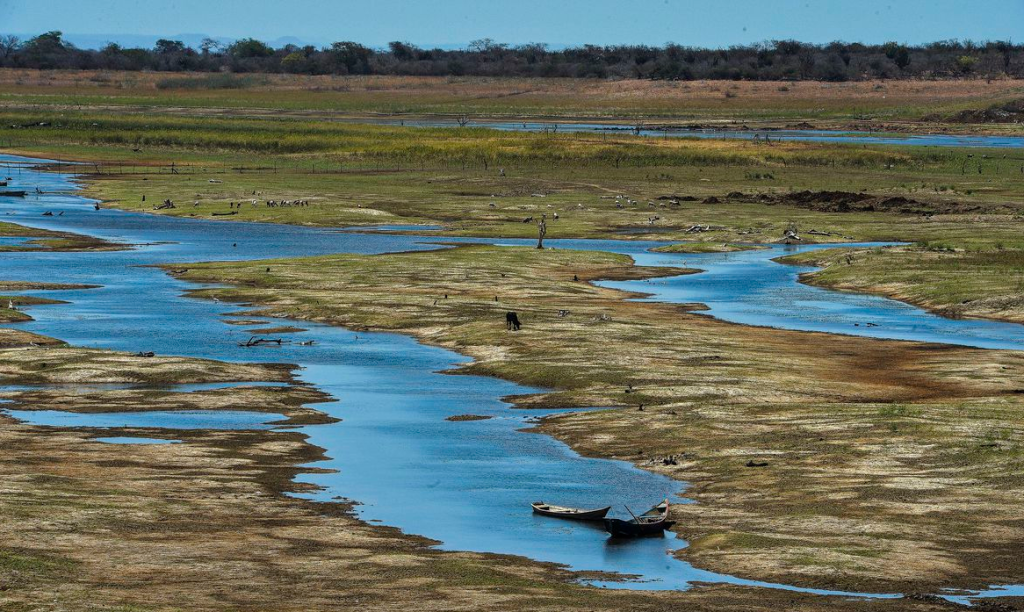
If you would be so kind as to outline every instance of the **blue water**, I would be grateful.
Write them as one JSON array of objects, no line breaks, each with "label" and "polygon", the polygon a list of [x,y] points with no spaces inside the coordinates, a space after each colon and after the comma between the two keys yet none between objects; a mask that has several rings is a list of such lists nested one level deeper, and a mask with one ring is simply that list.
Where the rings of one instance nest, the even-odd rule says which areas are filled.
[{"label": "blue water", "polygon": [[[1024,147],[1024,136],[933,134],[905,134],[805,129],[750,129],[728,130],[676,128],[661,126],[648,126],[635,133],[634,127],[627,124],[535,122],[497,121],[482,120],[471,123],[470,127],[495,129],[502,131],[635,134],[643,137],[670,138],[730,139],[753,140],[755,136],[761,139],[832,143],[945,147],[1015,149]],[[433,120],[353,119],[352,122],[395,125],[400,123],[410,127],[458,127],[455,120]]]},{"label": "blue water", "polygon": [[[27,190],[39,185],[46,194],[22,199],[0,198],[0,217],[44,228],[72,231],[144,246],[114,253],[2,253],[3,279],[99,284],[97,289],[38,293],[72,303],[30,309],[36,320],[17,327],[57,337],[76,345],[243,362],[300,363],[299,378],[331,394],[337,400],[315,406],[340,422],[300,428],[331,457],[315,465],[338,471],[301,477],[324,488],[311,496],[325,500],[341,497],[358,501],[358,516],[439,540],[441,548],[515,554],[564,564],[574,569],[606,571],[638,576],[639,581],[606,586],[652,589],[684,589],[694,582],[724,582],[821,593],[829,592],[756,582],[700,570],[670,555],[686,543],[672,535],[620,545],[590,526],[534,517],[528,503],[537,500],[583,506],[614,505],[614,514],[624,516],[623,504],[643,510],[666,496],[681,504],[684,484],[617,461],[583,458],[553,438],[521,431],[537,413],[512,411],[502,397],[541,391],[490,378],[439,374],[467,358],[396,334],[356,332],[308,322],[292,322],[308,331],[288,335],[295,343],[279,347],[239,348],[251,332],[224,322],[224,315],[239,311],[239,306],[181,297],[189,285],[146,265],[167,262],[186,267],[190,261],[255,259],[336,253],[368,253],[441,248],[428,237],[164,217],[110,210],[94,211],[90,201],[74,196],[70,177],[22,170],[15,177]],[[781,250],[702,255],[648,254],[654,242],[551,240],[555,248],[598,249],[630,254],[643,264],[699,267],[706,273],[621,285],[658,294],[658,299],[707,302],[715,316],[745,323],[1020,349],[1021,325],[947,320],[890,300],[827,291],[795,283],[800,269],[770,262]],[[128,427],[189,428],[265,428],[281,416],[262,413],[137,413],[79,414],[18,410],[16,418],[52,426]],[[488,421],[449,422],[445,418],[459,413],[492,416]],[[38,217],[39,207],[66,211],[62,217]],[[881,322],[877,328],[856,327],[868,317]],[[502,244],[529,244],[533,241],[502,240]],[[296,344],[308,338],[317,341],[311,347]]]},{"label": "blue water", "polygon": [[0,236],[0,246],[19,246],[24,244],[28,242],[34,238],[23,236]]},{"label": "blue water", "polygon": [[[877,296],[831,291],[798,283],[800,274],[813,271],[812,267],[775,264],[767,260],[795,253],[831,248],[836,245],[817,245],[793,246],[777,245],[764,250],[694,255],[647,253],[631,253],[638,264],[654,266],[689,265],[703,270],[701,274],[653,279],[646,281],[600,282],[604,286],[651,294],[648,300],[684,303],[702,303],[709,308],[703,313],[727,321],[751,325],[872,337],[962,345],[982,348],[1024,350],[1024,326],[997,321],[943,318],[911,305]],[[882,244],[862,243],[848,246],[886,248]]]},{"label": "blue water", "polygon": [[99,413],[80,413],[52,410],[6,410],[12,417],[35,425],[53,427],[126,428],[150,428],[188,430],[199,429],[240,430],[249,429],[254,430],[271,429],[276,426],[272,423],[286,421],[287,417],[280,414],[244,411],[199,410],[179,411],[109,412]]}]

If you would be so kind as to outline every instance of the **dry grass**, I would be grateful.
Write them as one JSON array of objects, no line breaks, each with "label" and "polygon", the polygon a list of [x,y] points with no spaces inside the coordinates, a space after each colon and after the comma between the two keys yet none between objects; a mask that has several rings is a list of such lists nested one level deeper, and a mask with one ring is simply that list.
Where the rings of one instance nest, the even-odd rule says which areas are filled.
[{"label": "dry grass", "polygon": [[157,89],[158,82],[176,79],[203,79],[210,75],[125,72],[0,70],[0,85],[8,94],[2,99],[6,105],[62,101],[70,108],[96,105],[193,106],[243,107],[297,111],[312,110],[336,114],[369,113],[454,114],[462,112],[483,116],[511,116],[617,118],[638,117],[714,120],[801,119],[831,119],[915,120],[928,113],[987,107],[993,103],[1019,97],[1024,88],[1024,80],[873,81],[848,83],[695,81],[687,82],[620,80],[441,77],[256,75],[238,90]]}]

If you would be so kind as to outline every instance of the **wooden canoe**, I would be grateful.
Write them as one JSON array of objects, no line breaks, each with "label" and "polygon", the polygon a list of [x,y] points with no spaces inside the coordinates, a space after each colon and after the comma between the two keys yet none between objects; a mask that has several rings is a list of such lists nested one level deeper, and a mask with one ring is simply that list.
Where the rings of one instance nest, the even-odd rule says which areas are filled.
[{"label": "wooden canoe", "polygon": [[611,508],[609,507],[594,509],[580,509],[549,504],[540,501],[531,504],[534,513],[546,516],[571,520],[590,521],[595,521],[602,520]]},{"label": "wooden canoe", "polygon": [[673,525],[674,521],[668,520],[669,504],[667,498],[640,516],[635,516],[630,520],[626,520],[611,518],[604,518],[605,529],[614,537],[636,537],[661,534]]}]

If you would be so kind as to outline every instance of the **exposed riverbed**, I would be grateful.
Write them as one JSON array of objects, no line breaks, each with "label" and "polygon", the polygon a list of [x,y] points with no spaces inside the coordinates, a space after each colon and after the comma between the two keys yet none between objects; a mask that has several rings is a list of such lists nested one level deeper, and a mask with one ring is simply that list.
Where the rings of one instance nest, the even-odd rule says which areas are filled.
[{"label": "exposed riverbed", "polygon": [[[191,286],[149,266],[159,263],[244,260],[342,253],[376,253],[440,248],[425,237],[265,224],[219,222],[93,209],[92,202],[75,195],[71,177],[20,169],[11,184],[45,193],[24,198],[0,198],[0,219],[144,246],[125,251],[72,253],[3,253],[3,280],[96,284],[98,289],[46,292],[46,296],[70,303],[31,308],[34,321],[18,324],[20,329],[57,337],[74,345],[225,360],[293,363],[301,365],[300,378],[337,398],[316,408],[342,421],[300,429],[331,458],[316,465],[336,472],[303,477],[323,488],[314,498],[356,500],[359,517],[436,539],[442,548],[513,554],[562,563],[574,569],[628,574],[640,580],[605,585],[676,590],[697,582],[719,582],[821,592],[756,582],[700,570],[674,558],[670,553],[686,544],[669,533],[663,538],[621,543],[609,541],[601,529],[532,516],[528,503],[538,500],[584,506],[615,505],[614,514],[624,515],[623,504],[640,511],[666,496],[681,504],[682,483],[638,469],[625,462],[583,458],[556,439],[520,431],[540,412],[514,412],[501,397],[540,391],[497,379],[439,374],[466,359],[461,355],[393,334],[357,332],[303,321],[291,344],[253,349],[238,346],[268,320],[245,325],[225,324],[240,307],[181,296]],[[696,267],[708,271],[704,274],[607,284],[654,294],[652,299],[709,304],[711,315],[741,323],[998,348],[1024,349],[1020,326],[1007,323],[947,320],[892,300],[829,291],[797,284],[800,269],[771,262],[784,248],[719,254],[652,254],[646,250],[660,243],[592,240],[554,240],[555,248],[598,249],[630,254],[641,264]],[[15,415],[30,422],[56,426],[116,427],[143,417],[148,427],[271,427],[278,415],[242,413],[212,415],[143,413],[73,415],[24,411]],[[492,419],[454,422],[446,418],[467,413]],[[64,211],[64,216],[41,217],[45,210]]]}]

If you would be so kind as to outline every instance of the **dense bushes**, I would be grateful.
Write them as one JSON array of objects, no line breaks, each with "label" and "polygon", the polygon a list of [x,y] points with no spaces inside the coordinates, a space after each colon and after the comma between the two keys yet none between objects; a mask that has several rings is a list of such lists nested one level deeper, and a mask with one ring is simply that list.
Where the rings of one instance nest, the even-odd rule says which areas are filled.
[{"label": "dense bushes", "polygon": [[482,39],[461,50],[422,49],[406,42],[391,42],[387,49],[372,49],[354,42],[337,42],[325,48],[289,45],[276,49],[250,37],[224,47],[209,38],[196,50],[174,40],[159,40],[153,49],[123,48],[113,43],[100,50],[76,49],[55,30],[23,42],[12,36],[0,36],[0,66],[49,69],[58,68],[259,73],[421,75],[426,76],[503,76],[633,78],[672,80],[715,79],[742,80],[809,80],[838,81],[907,77],[1024,76],[1024,45],[1000,42],[945,41],[911,47],[892,42],[881,45],[836,42],[821,46],[791,41],[777,41],[719,49],[694,48],[671,44],[663,47],[589,45],[553,50],[542,44],[509,46]]}]

